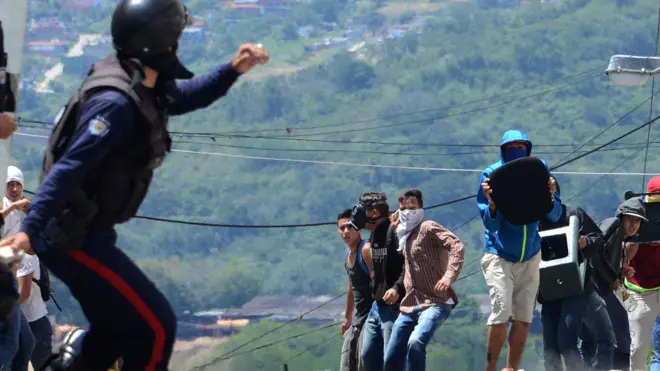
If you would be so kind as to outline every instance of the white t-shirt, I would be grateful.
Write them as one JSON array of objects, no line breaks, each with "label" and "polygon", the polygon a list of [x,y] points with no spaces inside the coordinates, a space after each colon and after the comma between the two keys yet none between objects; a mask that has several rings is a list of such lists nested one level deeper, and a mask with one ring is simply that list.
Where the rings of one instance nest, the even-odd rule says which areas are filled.
[{"label": "white t-shirt", "polygon": [[[48,314],[47,307],[41,296],[41,291],[39,285],[33,281],[32,281],[30,296],[26,302],[22,306],[22,310],[28,322],[32,322],[42,318]],[[17,277],[23,277],[34,272],[33,276],[36,280],[40,280],[39,258],[35,255],[25,254],[17,272]]]},{"label": "white t-shirt", "polygon": [[[19,210],[15,210],[8,214],[8,215],[4,222],[4,225],[0,229],[0,237],[3,238],[13,235],[19,232],[21,228],[23,220],[25,219],[26,215],[25,213]],[[12,202],[4,196],[3,207],[8,207]]]}]

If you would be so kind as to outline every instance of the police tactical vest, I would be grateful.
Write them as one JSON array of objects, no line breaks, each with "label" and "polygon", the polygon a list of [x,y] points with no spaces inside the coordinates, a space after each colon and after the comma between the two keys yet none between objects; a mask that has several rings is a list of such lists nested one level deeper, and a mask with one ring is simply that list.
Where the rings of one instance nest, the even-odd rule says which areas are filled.
[{"label": "police tactical vest", "polygon": [[153,171],[160,166],[171,146],[171,140],[167,131],[167,113],[153,89],[145,88],[125,70],[116,55],[111,55],[98,62],[92,67],[80,88],[58,115],[45,154],[40,182],[42,182],[52,167],[64,153],[78,125],[88,125],[88,122],[80,123],[81,109],[86,99],[96,92],[109,89],[121,92],[131,99],[134,105],[134,120],[138,136],[130,139],[128,144],[112,149],[95,169],[89,172],[80,187],[69,201],[61,219],[66,217],[66,213],[76,214],[78,219],[82,214],[88,222],[89,227],[107,227],[128,221],[134,216],[145,197],[152,179]]}]

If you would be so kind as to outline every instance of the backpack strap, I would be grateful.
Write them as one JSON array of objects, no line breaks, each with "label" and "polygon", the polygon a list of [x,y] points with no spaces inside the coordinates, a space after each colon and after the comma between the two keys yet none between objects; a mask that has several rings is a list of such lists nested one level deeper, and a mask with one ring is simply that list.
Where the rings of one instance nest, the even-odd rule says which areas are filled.
[{"label": "backpack strap", "polygon": [[365,240],[362,240],[359,245],[357,253],[357,257],[359,264],[362,268],[365,273],[369,275],[369,270],[364,259],[362,255],[362,248],[366,242]]}]

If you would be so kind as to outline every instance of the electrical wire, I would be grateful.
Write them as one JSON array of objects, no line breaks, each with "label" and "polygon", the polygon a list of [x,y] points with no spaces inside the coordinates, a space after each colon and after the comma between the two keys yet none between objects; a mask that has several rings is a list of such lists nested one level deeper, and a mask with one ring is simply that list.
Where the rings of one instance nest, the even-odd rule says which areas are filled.
[{"label": "electrical wire", "polygon": [[290,132],[304,130],[309,130],[330,127],[336,127],[349,126],[383,120],[390,120],[396,118],[418,114],[434,112],[452,109],[472,104],[486,101],[517,93],[522,91],[535,89],[539,87],[552,85],[558,82],[581,76],[592,72],[600,71],[602,67],[595,67],[573,75],[563,77],[552,81],[548,83],[541,83],[528,87],[514,89],[508,92],[496,94],[482,98],[454,105],[399,113],[391,115],[383,116],[367,119],[339,123],[297,127],[289,126],[291,127],[272,129],[260,129],[226,132],[220,133],[222,135],[232,135],[248,133],[263,132],[285,131]]},{"label": "electrical wire", "polygon": [[[600,72],[599,74],[568,84],[562,86],[519,98],[480,108],[447,115],[439,116],[431,118],[418,119],[391,124],[378,125],[364,128],[359,128],[342,130],[319,133],[314,133],[294,135],[289,135],[285,137],[281,137],[273,136],[274,137],[265,136],[265,138],[273,139],[286,138],[296,138],[323,135],[351,133],[385,128],[406,126],[426,122],[444,119],[488,110],[493,108],[497,108],[514,102],[536,97],[561,90],[595,78],[601,76]],[[179,131],[171,131],[171,135],[203,136],[210,137],[220,137],[224,136],[233,137],[232,135],[225,135],[221,133],[177,132]],[[244,135],[245,138],[253,138],[250,136]]]},{"label": "electrical wire", "polygon": [[[587,188],[572,198],[571,200],[576,199],[580,197],[590,190],[595,188],[593,187],[604,179],[608,174],[605,174],[599,178],[588,186]],[[645,148],[640,148],[632,154],[625,159],[619,164],[610,171],[613,172],[640,154],[640,152]],[[660,139],[660,135],[656,135],[652,140],[653,141]],[[648,174],[644,172],[640,174],[644,177]],[[644,187],[645,189],[645,184]]]},{"label": "electrical wire", "polygon": [[[342,321],[338,321],[295,335],[291,336],[281,339],[244,351],[222,357],[217,357],[213,359],[213,360],[202,365],[197,366],[191,369],[191,371],[195,371],[200,370],[213,365],[221,361],[229,360],[236,357],[256,352],[257,351],[295,339],[339,325],[343,322]],[[469,312],[463,312],[459,309],[460,310],[453,310],[452,315],[456,316],[465,313],[467,314]],[[478,273],[477,271],[472,274]]]},{"label": "electrical wire", "polygon": [[[631,110],[613,122],[604,129],[602,130],[588,141],[576,149],[570,154],[558,161],[558,163],[562,163],[564,161],[572,155],[576,153],[602,135],[613,127],[621,122],[626,118],[632,114],[639,109],[648,102],[653,99],[654,95],[652,95],[644,101],[639,104]],[[651,121],[651,118],[648,119]]]},{"label": "electrical wire", "polygon": [[264,333],[254,338],[249,341],[244,343],[233,349],[220,355],[217,359],[221,359],[254,342],[288,325],[301,319],[306,315],[311,313],[336,300],[347,294],[345,292],[339,295],[338,295],[314,308],[303,313],[300,316],[285,322],[279,326]]},{"label": "electrical wire", "polygon": [[[173,149],[172,152],[184,153],[198,155],[204,155],[246,159],[285,162],[303,163],[323,165],[345,166],[356,167],[379,168],[397,169],[419,171],[456,172],[480,172],[484,169],[470,168],[443,168],[429,167],[407,166],[389,165],[349,162],[326,161],[316,160],[307,160],[287,158],[282,158],[258,156],[254,156],[216,152],[198,151],[179,149]],[[601,175],[605,174],[621,176],[636,176],[643,173],[610,173],[577,171],[559,171],[554,174],[573,175]],[[47,136],[21,133],[13,133],[17,136],[23,136],[44,138],[48,138]],[[609,151],[606,149],[600,149],[599,152],[604,151]],[[634,147],[629,148],[634,150]]]},{"label": "electrical wire", "polygon": [[[658,9],[658,15],[656,32],[655,47],[655,55],[658,56],[658,51],[660,39],[660,2],[659,0]],[[644,163],[643,172],[646,173],[647,162],[648,158],[648,152],[650,143],[651,129],[651,125],[649,125],[648,129],[646,149],[644,159]],[[650,102],[649,117],[649,121],[653,115],[654,101],[652,98]],[[653,76],[652,79],[651,96],[654,97],[655,85],[655,76]],[[642,193],[646,188],[646,176],[644,175],[642,179]]]},{"label": "electrical wire", "polygon": [[339,334],[335,334],[327,338],[320,342],[306,348],[302,351],[287,359],[284,363],[285,366],[294,359],[320,346],[329,342],[330,341],[338,338],[342,336],[341,335],[339,332]]},{"label": "electrical wire", "polygon": [[[298,152],[321,153],[356,153],[403,156],[426,156],[430,157],[437,156],[450,156],[473,155],[484,155],[499,154],[501,151],[480,151],[462,152],[440,153],[424,152],[426,153],[414,152],[397,152],[369,150],[339,149],[334,148],[326,149],[320,149],[312,148],[308,149],[290,148],[268,148],[252,146],[247,146],[210,142],[202,142],[175,140],[172,143],[179,144],[188,144],[209,146],[227,148],[245,149],[272,152]],[[535,155],[575,154],[577,151],[534,151]],[[618,151],[639,148],[631,145],[605,149],[602,151]],[[645,142],[638,144],[644,146]]]},{"label": "electrical wire", "polygon": [[333,323],[298,334],[253,348],[251,349],[228,356],[229,352],[224,355],[215,358],[211,361],[193,368],[190,370],[193,371],[200,370],[210,366],[218,362],[231,359],[238,356],[255,352],[255,351],[270,347],[281,343],[295,339],[317,332],[336,326],[341,324],[343,322],[333,322]]},{"label": "electrical wire", "polygon": [[[295,224],[269,225],[242,225],[218,223],[195,222],[156,217],[144,216],[137,215],[133,218],[140,219],[178,224],[199,226],[208,227],[237,228],[265,229],[286,228],[299,228],[314,227],[330,225],[335,225],[333,221],[326,222]],[[574,162],[593,153],[597,152],[610,145],[628,136],[660,119],[660,115],[658,117],[643,124],[634,129],[627,132],[614,139],[607,142],[576,157],[554,166],[549,170],[554,170]],[[471,199],[476,197],[475,193],[466,196],[426,207],[423,209],[428,210],[450,205]],[[205,153],[201,152],[179,150],[174,151],[186,153]],[[452,169],[473,172],[475,169]],[[29,194],[35,193],[27,190],[25,192]],[[359,164],[350,164],[353,166],[359,166]],[[386,167],[384,164],[378,167]],[[399,167],[402,168],[412,168],[410,167]]]},{"label": "electrical wire", "polygon": [[[270,148],[225,144],[216,142],[216,139],[273,139],[269,137],[248,137],[244,138],[222,137],[210,137],[213,142],[197,142],[182,140],[173,140],[172,143],[186,144],[207,145],[231,148],[270,151],[297,152],[333,152],[354,153],[383,154],[419,156],[425,155],[432,156],[446,156],[478,154],[496,154],[501,153],[498,151],[481,151],[446,153],[422,153],[400,152],[390,152],[367,150],[333,149],[302,149],[280,148]],[[303,142],[318,142],[336,144],[366,144],[390,146],[413,146],[436,147],[468,147],[491,148],[500,148],[500,144],[478,143],[433,143],[399,142],[359,141],[322,140],[295,138],[280,138],[283,139],[297,139]],[[634,148],[639,145],[645,145],[645,142],[632,143],[621,143],[621,147],[604,150],[607,151],[613,151]],[[577,144],[554,144],[534,143],[534,148],[543,147],[575,147]],[[48,138],[48,136],[28,133],[19,132],[14,135],[30,137]],[[535,151],[534,154],[552,154],[565,153],[574,154],[576,151],[559,151],[543,152]],[[31,126],[23,123],[18,125],[19,128],[40,129],[45,130],[44,128],[36,126]],[[601,143],[587,144],[581,144],[581,148],[589,145],[595,146]],[[173,134],[173,136],[187,137],[190,135],[183,135]],[[30,120],[22,119],[22,122],[33,122]],[[47,123],[40,123],[40,125],[51,125]]]},{"label": "electrical wire", "polygon": [[605,147],[616,142],[621,139],[626,137],[652,124],[660,118],[660,116],[658,116],[625,133],[620,136],[605,143],[599,146],[569,160],[560,163],[552,167],[551,166],[551,170],[567,165],[580,159],[592,153],[596,152]]}]

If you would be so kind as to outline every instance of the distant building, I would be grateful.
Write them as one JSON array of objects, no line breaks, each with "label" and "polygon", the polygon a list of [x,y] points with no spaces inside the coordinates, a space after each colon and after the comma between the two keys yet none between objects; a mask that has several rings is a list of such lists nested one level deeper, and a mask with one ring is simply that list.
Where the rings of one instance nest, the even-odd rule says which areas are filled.
[{"label": "distant building", "polygon": [[28,43],[27,48],[31,53],[51,56],[60,55],[66,52],[69,43],[64,41],[58,40],[51,40],[49,41],[33,41]]},{"label": "distant building", "polygon": [[68,8],[75,9],[86,9],[100,7],[104,4],[101,0],[60,0],[63,6]]},{"label": "distant building", "polygon": [[333,298],[329,296],[318,296],[314,297],[300,296],[258,296],[241,307],[205,311],[192,314],[177,315],[178,321],[177,338],[184,339],[191,339],[204,336],[222,337],[231,335],[238,332],[242,328],[250,324],[264,320],[287,321],[298,318],[303,312],[312,311],[297,322],[314,326],[343,319],[345,307],[345,299],[337,299],[319,308],[317,308]]},{"label": "distant building", "polygon": [[189,42],[204,42],[205,38],[205,34],[203,28],[198,26],[193,26],[191,27],[186,27],[183,31],[181,39],[182,43]]},{"label": "distant building", "polygon": [[[305,324],[313,327],[342,320],[344,316],[346,300],[343,296],[334,300],[332,296],[258,296],[239,308],[230,308],[204,311],[191,314],[178,315],[178,324],[177,337],[184,339],[190,339],[203,336],[228,336],[240,331],[244,326],[266,320],[284,322],[299,319],[296,323]],[[490,312],[490,298],[488,294],[472,296],[478,306],[478,312],[470,313],[461,310],[451,315],[456,318],[468,318],[475,322],[485,322]],[[541,305],[537,305],[534,314],[534,321],[530,329],[534,333],[541,333],[540,316]],[[298,319],[303,313],[307,313],[302,318]]]},{"label": "distant building", "polygon": [[[286,321],[299,317],[301,313],[309,311],[332,299],[330,296],[258,296],[247,303],[240,308],[231,308],[223,310],[222,319],[235,319],[242,318],[252,320],[261,320],[268,319],[278,321]],[[345,300],[337,299],[325,305],[303,317],[300,321],[303,323],[323,323],[335,321],[343,318],[345,307]]]},{"label": "distant building", "polygon": [[41,35],[45,34],[60,33],[64,32],[66,29],[65,23],[56,18],[45,18],[43,19],[31,19],[29,23],[28,29],[30,33],[35,33]]},{"label": "distant building", "polygon": [[259,4],[253,3],[243,3],[230,2],[222,4],[222,8],[226,10],[230,10],[240,17],[263,16],[263,8],[258,5]]},{"label": "distant building", "polygon": [[505,8],[510,8],[519,7],[521,3],[521,0],[476,0],[477,6],[482,9]]},{"label": "distant building", "polygon": [[235,0],[233,1],[227,1],[220,4],[220,7],[226,10],[233,10],[240,16],[262,16],[266,14],[279,15],[286,16],[295,4],[295,0]]},{"label": "distant building", "polygon": [[201,312],[193,314],[177,315],[177,339],[186,340],[192,340],[201,337],[221,337],[230,336],[238,332],[242,328],[250,324],[250,320],[244,319],[232,320],[220,319],[221,314],[211,312]]}]

